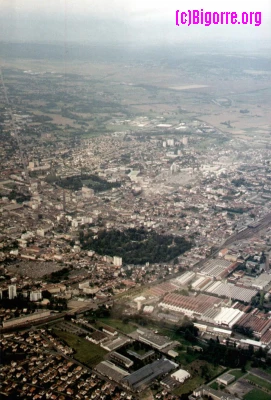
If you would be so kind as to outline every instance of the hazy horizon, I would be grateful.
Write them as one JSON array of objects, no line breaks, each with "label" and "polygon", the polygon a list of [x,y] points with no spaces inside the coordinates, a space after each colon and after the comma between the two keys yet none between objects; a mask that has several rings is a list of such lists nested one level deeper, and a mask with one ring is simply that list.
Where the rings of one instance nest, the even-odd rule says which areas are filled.
[{"label": "hazy horizon", "polygon": [[[155,1],[132,0],[128,1],[120,0],[111,1],[105,0],[101,1],[95,0],[80,0],[72,4],[66,0],[48,0],[42,3],[31,0],[0,0],[0,41],[11,42],[25,42],[48,43],[70,42],[100,44],[123,44],[127,43],[140,45],[171,44],[198,41],[202,43],[212,41],[241,42],[248,41],[248,47],[250,42],[266,42],[271,41],[271,5],[269,0],[260,0],[255,3],[248,3],[243,0],[236,2],[232,0],[220,3],[208,0],[203,3],[196,0],[192,2],[170,0],[165,3],[161,0]],[[179,26],[175,25],[175,13],[177,9],[184,11],[202,8],[206,11],[262,12],[262,21],[260,26],[244,25]]]}]

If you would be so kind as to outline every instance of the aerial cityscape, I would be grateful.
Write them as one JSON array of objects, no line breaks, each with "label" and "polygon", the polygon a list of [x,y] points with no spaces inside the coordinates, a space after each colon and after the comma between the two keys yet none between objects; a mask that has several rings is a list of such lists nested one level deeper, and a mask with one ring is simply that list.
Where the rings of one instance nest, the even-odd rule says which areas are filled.
[{"label": "aerial cityscape", "polygon": [[0,338],[0,397],[4,399],[69,399],[140,400],[162,399],[267,400],[271,398],[271,44],[251,47],[207,41],[199,45],[186,42],[171,45],[84,43],[57,43],[0,38]]}]

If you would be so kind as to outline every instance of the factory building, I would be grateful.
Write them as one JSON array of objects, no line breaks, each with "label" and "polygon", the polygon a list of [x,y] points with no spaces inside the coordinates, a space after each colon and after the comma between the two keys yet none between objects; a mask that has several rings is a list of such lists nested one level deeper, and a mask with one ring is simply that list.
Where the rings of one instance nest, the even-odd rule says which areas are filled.
[{"label": "factory building", "polygon": [[152,363],[145,366],[136,371],[123,379],[122,382],[123,384],[133,390],[138,391],[142,390],[144,388],[154,380],[170,372],[178,366],[178,365],[167,359],[163,358],[164,359],[157,360]]},{"label": "factory building", "polygon": [[220,308],[213,308],[208,310],[202,315],[201,320],[217,325],[222,325],[231,328],[237,323],[239,319],[243,316],[244,312],[230,307],[222,307]]},{"label": "factory building", "polygon": [[113,363],[109,361],[102,361],[96,366],[96,370],[101,374],[108,377],[108,378],[117,382],[119,382],[125,377],[130,374],[127,371],[117,366]]},{"label": "factory building", "polygon": [[166,295],[162,302],[158,305],[164,309],[172,310],[173,311],[182,313],[190,317],[195,316],[201,317],[205,312],[216,305],[220,305],[222,302],[222,300],[215,297],[209,296],[203,294],[199,294],[199,295],[195,297],[189,296],[185,296],[173,293]]},{"label": "factory building", "polygon": [[138,340],[149,345],[154,348],[161,350],[173,343],[172,342],[168,337],[155,334],[150,331],[146,330],[142,329],[137,329],[138,336]]}]

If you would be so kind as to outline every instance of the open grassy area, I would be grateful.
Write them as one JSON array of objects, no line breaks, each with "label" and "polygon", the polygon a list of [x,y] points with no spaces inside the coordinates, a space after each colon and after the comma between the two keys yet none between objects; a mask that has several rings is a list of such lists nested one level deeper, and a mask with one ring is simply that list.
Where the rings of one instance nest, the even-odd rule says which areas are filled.
[{"label": "open grassy area", "polygon": [[185,351],[179,353],[178,358],[177,356],[176,361],[184,365],[185,365],[189,364],[198,359],[198,358],[200,354],[201,353],[197,353],[197,352],[189,354]]},{"label": "open grassy area", "polygon": [[[183,384],[172,392],[176,395],[186,394],[191,392],[199,386],[215,377],[223,372],[225,370],[220,366],[216,367],[205,361],[200,360],[196,360],[188,364],[186,368],[191,375],[191,378],[187,380],[184,384]],[[209,378],[202,377],[202,368],[207,368],[208,372]]]},{"label": "open grassy area", "polygon": [[98,323],[100,322],[110,326],[124,333],[124,334],[128,334],[135,331],[136,330],[136,326],[135,326],[130,323],[124,323],[120,320],[108,318],[103,318],[99,319],[97,324],[100,326],[102,326],[103,325]]},{"label": "open grassy area", "polygon": [[54,330],[55,334],[72,348],[75,350],[74,358],[88,366],[92,367],[96,365],[102,361],[107,351],[92,343],[83,338],[81,338],[74,334],[68,332],[64,332],[59,330]]},{"label": "open grassy area", "polygon": [[222,384],[219,384],[219,383],[215,381],[216,382],[214,382],[210,385],[209,385],[212,389],[219,390],[223,391],[225,388],[226,387]]},{"label": "open grassy area", "polygon": [[[252,382],[271,391],[271,383],[268,382],[263,379],[258,377],[251,374],[250,374],[246,376],[246,379],[250,380]],[[271,395],[270,396],[271,398]]]},{"label": "open grassy area", "polygon": [[205,379],[199,376],[195,376],[195,377],[189,379],[183,384],[179,387],[173,390],[173,394],[180,396],[183,394],[189,393],[201,385],[205,382]]},{"label": "open grassy area", "polygon": [[236,380],[241,378],[246,372],[242,372],[241,370],[233,370],[229,372],[231,375],[235,376]]},{"label": "open grassy area", "polygon": [[219,390],[219,386],[218,382],[214,382],[210,385],[209,385],[212,389]]},{"label": "open grassy area", "polygon": [[268,394],[258,389],[254,389],[248,393],[244,396],[244,400],[270,400],[270,394]]}]

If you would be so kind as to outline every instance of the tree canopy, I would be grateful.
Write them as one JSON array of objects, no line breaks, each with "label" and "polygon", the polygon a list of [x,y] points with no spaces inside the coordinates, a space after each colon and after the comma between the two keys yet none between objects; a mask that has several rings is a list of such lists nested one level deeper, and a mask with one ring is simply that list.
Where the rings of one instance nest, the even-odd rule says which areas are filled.
[{"label": "tree canopy", "polygon": [[102,255],[117,256],[122,257],[125,264],[144,264],[147,262],[154,263],[171,261],[192,247],[191,243],[181,237],[175,237],[171,235],[161,235],[153,231],[147,231],[143,227],[138,229],[130,228],[124,231],[114,230],[109,231],[101,230],[96,237],[91,230],[80,232],[80,241],[83,249],[88,250],[93,250]]}]

